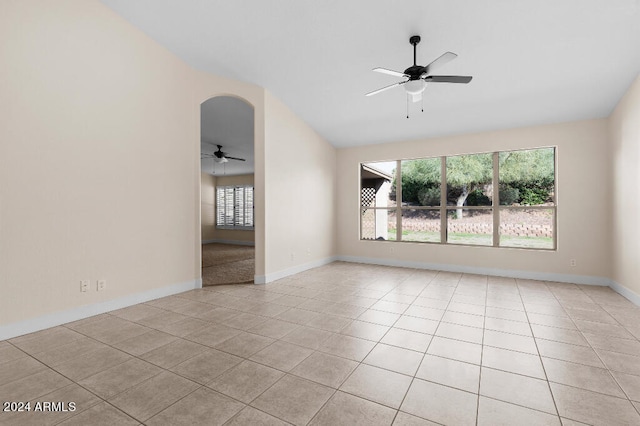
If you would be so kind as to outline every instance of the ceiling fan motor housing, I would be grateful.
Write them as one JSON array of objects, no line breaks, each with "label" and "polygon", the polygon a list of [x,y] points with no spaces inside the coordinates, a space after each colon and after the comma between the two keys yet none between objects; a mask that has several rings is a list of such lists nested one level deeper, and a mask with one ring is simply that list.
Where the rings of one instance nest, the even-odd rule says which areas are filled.
[{"label": "ceiling fan motor housing", "polygon": [[425,67],[423,66],[422,66],[415,65],[408,68],[403,72],[407,75],[408,75],[410,80],[418,80],[423,75],[425,71]]}]

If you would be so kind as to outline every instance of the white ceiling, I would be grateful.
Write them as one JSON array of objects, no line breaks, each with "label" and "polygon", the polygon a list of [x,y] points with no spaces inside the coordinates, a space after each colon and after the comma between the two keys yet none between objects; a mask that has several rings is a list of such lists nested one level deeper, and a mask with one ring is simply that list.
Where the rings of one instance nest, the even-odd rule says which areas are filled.
[{"label": "white ceiling", "polygon": [[219,149],[215,145],[221,145],[224,153],[229,156],[246,159],[242,161],[229,159],[226,163],[217,163],[211,158],[201,159],[201,171],[215,175],[237,175],[254,173],[254,110],[252,106],[236,97],[220,96],[205,101],[201,106],[201,154],[212,154]]},{"label": "white ceiling", "polygon": [[[101,0],[103,2],[195,68],[265,87],[336,147],[341,147],[603,117],[608,116],[640,70],[640,0],[404,0],[396,2],[377,0]],[[474,76],[471,84],[429,84],[424,94],[424,114],[418,104],[411,104],[411,119],[406,119],[406,93],[399,87],[372,97],[363,94],[398,81],[393,77],[370,71],[376,66],[402,71],[412,64],[412,48],[407,39],[415,33],[423,38],[418,47],[418,64],[425,65],[446,51],[456,52],[460,57],[435,72],[444,75],[457,74]]]}]

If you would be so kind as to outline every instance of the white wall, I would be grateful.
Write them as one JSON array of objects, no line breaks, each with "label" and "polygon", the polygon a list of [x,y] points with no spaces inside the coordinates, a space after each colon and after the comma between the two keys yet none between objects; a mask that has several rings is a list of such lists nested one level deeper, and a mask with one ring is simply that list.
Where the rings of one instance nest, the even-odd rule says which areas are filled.
[{"label": "white wall", "polygon": [[[96,0],[1,1],[0,6],[0,168],[0,337],[77,318],[142,297],[197,286],[200,275],[200,103],[213,96],[224,94],[241,97],[254,105],[256,113],[256,162],[264,161],[264,89],[195,71]],[[257,215],[264,215],[264,194],[259,191],[256,202]],[[91,291],[81,294],[79,281],[91,279]],[[107,279],[107,289],[98,293],[95,288],[97,279]],[[264,166],[255,166],[262,186]],[[258,269],[264,270],[263,254],[256,261]],[[263,230],[262,237],[257,254],[264,251]]]},{"label": "white wall", "polygon": [[295,116],[291,110],[266,90],[265,95],[265,158],[266,248],[266,282],[311,265],[320,264],[335,255],[334,235],[335,227],[336,150],[305,123]]},{"label": "white wall", "polygon": [[[520,271],[539,278],[605,283],[611,272],[609,211],[607,201],[610,186],[606,120],[587,121],[457,136],[342,149],[338,150],[338,223],[337,232],[338,254],[345,259],[366,260],[417,266],[434,265],[454,270],[516,275]],[[359,163],[364,162],[383,161],[412,158],[540,147],[557,146],[558,251],[547,251],[484,247],[469,247],[450,245],[359,241]],[[576,259],[577,267],[570,267],[570,259]]]},{"label": "white wall", "polygon": [[618,284],[636,294],[636,300],[640,301],[640,224],[639,219],[640,203],[640,78],[638,76],[609,119],[610,147],[612,162],[613,189],[612,194],[612,216],[613,222],[612,243],[612,256],[613,270],[612,279]]}]

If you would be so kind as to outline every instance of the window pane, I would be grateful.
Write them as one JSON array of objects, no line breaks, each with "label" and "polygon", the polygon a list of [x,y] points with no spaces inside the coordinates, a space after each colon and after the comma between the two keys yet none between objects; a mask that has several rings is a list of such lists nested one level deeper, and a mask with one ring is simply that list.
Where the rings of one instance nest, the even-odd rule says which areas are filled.
[{"label": "window pane", "polygon": [[361,207],[388,207],[395,206],[395,191],[396,161],[392,162],[381,162],[365,163],[361,165]]},{"label": "window pane", "polygon": [[440,206],[441,170],[441,158],[427,158],[423,159],[406,160],[402,161],[402,201],[403,205],[412,206]]},{"label": "window pane", "polygon": [[493,222],[492,209],[462,209],[462,218],[458,219],[456,209],[447,211],[447,242],[455,244],[485,245],[489,246],[493,246]]},{"label": "window pane", "polygon": [[500,246],[505,247],[515,247],[545,249],[554,249],[553,241],[554,209],[500,209]]},{"label": "window pane", "polygon": [[394,209],[384,209],[362,208],[361,211],[361,224],[362,230],[361,239],[366,240],[396,240],[396,214]]},{"label": "window pane", "polygon": [[402,241],[425,242],[441,242],[440,233],[441,227],[440,214],[440,210],[405,209],[402,209]]},{"label": "window pane", "polygon": [[374,162],[361,164],[361,219],[362,239],[375,240],[396,240],[395,188],[396,162]]},{"label": "window pane", "polygon": [[537,149],[502,152],[499,155],[499,196],[501,205],[554,205],[555,148],[549,148]]},{"label": "window pane", "polygon": [[[487,206],[492,205],[492,154],[488,153],[484,154],[480,154],[453,156],[446,159],[447,201],[447,205],[460,206]],[[456,211],[459,220],[463,214],[463,210],[462,207]]]}]

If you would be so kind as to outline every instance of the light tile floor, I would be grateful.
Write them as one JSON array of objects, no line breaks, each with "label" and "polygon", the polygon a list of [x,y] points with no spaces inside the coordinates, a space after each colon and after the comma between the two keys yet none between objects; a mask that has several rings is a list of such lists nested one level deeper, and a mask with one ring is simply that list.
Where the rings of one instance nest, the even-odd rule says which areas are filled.
[{"label": "light tile floor", "polygon": [[[166,425],[196,424],[211,425],[307,425],[433,425],[535,425],[640,425],[640,309],[608,288],[337,262],[263,286],[245,285],[210,287],[148,302],[24,336],[0,342],[0,401],[31,402],[31,412],[0,412],[0,425],[125,425],[129,424]],[[75,402],[76,411],[34,412],[36,402]]]}]

